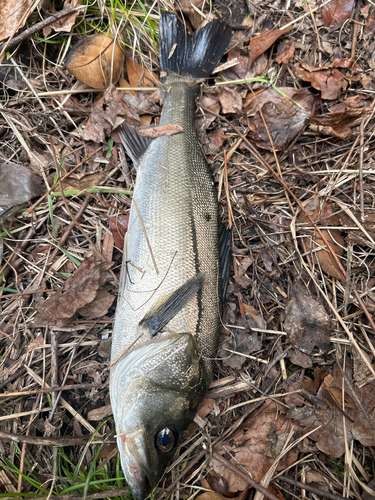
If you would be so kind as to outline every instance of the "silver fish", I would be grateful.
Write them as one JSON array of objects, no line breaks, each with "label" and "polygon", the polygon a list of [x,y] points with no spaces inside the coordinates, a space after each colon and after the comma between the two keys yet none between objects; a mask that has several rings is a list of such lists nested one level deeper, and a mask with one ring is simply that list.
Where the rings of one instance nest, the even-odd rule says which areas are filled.
[{"label": "silver fish", "polygon": [[199,88],[197,81],[207,78],[223,55],[231,37],[231,28],[217,19],[192,35],[187,34],[182,24],[173,14],[163,13],[161,19],[160,62],[164,102],[160,125],[175,124],[182,126],[182,133],[168,137],[164,136],[151,140],[140,137],[129,127],[122,127],[122,140],[138,171],[125,242],[118,302],[113,333],[110,380],[110,394],[122,467],[127,482],[136,500],[143,500],[157,485],[173,455],[182,435],[194,416],[198,405],[210,383],[219,340],[221,289],[218,204],[211,173],[197,137],[194,121],[195,101]]}]

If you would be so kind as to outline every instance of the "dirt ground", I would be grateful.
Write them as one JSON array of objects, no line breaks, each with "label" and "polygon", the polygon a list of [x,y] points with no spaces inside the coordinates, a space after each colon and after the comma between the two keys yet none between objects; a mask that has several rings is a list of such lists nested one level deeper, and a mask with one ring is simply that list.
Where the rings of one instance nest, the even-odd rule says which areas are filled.
[{"label": "dirt ground", "polygon": [[231,266],[214,379],[153,498],[238,499],[346,498],[375,499],[375,323],[375,139],[375,4],[369,0],[293,1],[191,0],[123,3],[98,0],[89,5],[80,0],[25,2],[15,7],[10,0],[4,0],[0,22],[0,368],[0,498],[62,499],[131,498],[120,468],[108,388],[110,347],[122,259],[122,251],[136,171],[118,136],[121,122],[139,126],[158,125],[162,107],[158,58],[158,23],[160,10],[175,11],[192,32],[216,17],[230,23],[233,33],[231,44],[213,76],[202,85],[195,116],[199,137],[217,187],[221,222],[232,230]]}]

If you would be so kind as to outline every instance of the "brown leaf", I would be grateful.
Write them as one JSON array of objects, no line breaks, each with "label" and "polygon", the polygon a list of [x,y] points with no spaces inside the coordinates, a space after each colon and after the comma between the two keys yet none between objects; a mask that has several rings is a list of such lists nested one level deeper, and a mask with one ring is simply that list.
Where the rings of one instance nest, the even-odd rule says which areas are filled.
[{"label": "brown leaf", "polygon": [[115,245],[118,249],[122,251],[124,246],[124,237],[128,228],[129,215],[115,215],[113,216],[108,216],[109,227],[114,237]]},{"label": "brown leaf", "polygon": [[70,175],[68,179],[62,181],[63,189],[65,190],[72,189],[76,189],[83,190],[101,185],[108,179],[104,172],[89,172],[84,174],[74,174]]},{"label": "brown leaf", "polygon": [[112,233],[106,233],[103,238],[102,253],[103,257],[106,262],[112,262],[114,243],[114,237]]},{"label": "brown leaf", "polygon": [[110,307],[115,299],[115,296],[105,289],[98,290],[94,299],[83,307],[78,309],[77,312],[83,317],[88,319],[99,318],[105,315],[108,311]]},{"label": "brown leaf", "polygon": [[129,93],[124,94],[123,99],[134,111],[141,115],[150,113],[153,114],[159,114],[159,108],[155,105],[160,99],[161,95],[159,90],[154,93],[147,95],[141,92],[136,95],[133,95]]},{"label": "brown leaf", "polygon": [[179,0],[178,6],[180,11],[181,10],[184,15],[188,18],[192,27],[195,30],[199,29],[203,19],[197,10],[193,8],[193,6],[200,10],[201,10],[204,0]]},{"label": "brown leaf", "polygon": [[22,2],[11,0],[1,0],[1,7],[0,30],[0,41],[4,40],[11,36],[13,32],[17,33],[18,29],[22,28],[25,24],[27,20],[28,16],[24,17],[26,11],[30,9],[34,3],[34,0],[23,0]]},{"label": "brown leaf", "polygon": [[293,59],[295,50],[295,43],[293,40],[292,42],[288,41],[281,50],[279,48],[277,57],[275,59],[278,64],[287,64]]},{"label": "brown leaf", "polygon": [[[220,111],[219,94],[203,94],[198,100],[197,104],[199,111],[195,117],[195,124],[198,129],[202,128],[207,129],[216,118],[216,116]],[[211,110],[214,114],[210,114]]]},{"label": "brown leaf", "polygon": [[225,114],[229,113],[240,114],[242,110],[242,98],[239,92],[234,89],[228,88],[221,88],[219,92],[219,97],[222,108],[222,113]]},{"label": "brown leaf", "polygon": [[256,333],[252,334],[244,333],[234,333],[230,340],[223,343],[218,352],[218,357],[222,358],[222,362],[224,366],[228,366],[236,370],[240,370],[242,366],[247,360],[247,358],[241,354],[247,355],[253,352],[261,350],[262,345]]},{"label": "brown leaf", "polygon": [[87,85],[97,89],[104,89],[118,81],[124,60],[124,52],[118,43],[112,38],[100,33],[82,39],[73,46],[68,55],[64,67],[78,79]]},{"label": "brown leaf", "polygon": [[354,4],[354,0],[332,0],[322,8],[322,14],[324,25],[330,30],[328,31],[333,31],[342,26],[343,23],[350,18],[353,8]]},{"label": "brown leaf", "polygon": [[[273,401],[269,400],[264,405],[262,410],[243,424],[240,431],[216,450],[221,454],[231,455],[231,460],[236,465],[240,464],[247,470],[256,481],[260,482],[280,454],[290,431],[292,427],[290,423],[285,417],[287,409]],[[230,492],[245,491],[247,483],[226,467],[213,458],[210,463],[216,473],[225,478],[228,483]],[[298,456],[298,450],[291,450],[279,462],[275,471],[280,471],[294,463]]]},{"label": "brown leaf", "polygon": [[143,137],[155,138],[163,136],[170,136],[181,133],[185,130],[178,124],[167,124],[165,125],[157,126],[144,128],[138,130],[138,134]]},{"label": "brown leaf", "polygon": [[200,403],[198,407],[196,412],[199,416],[200,418],[204,419],[210,413],[214,406],[215,402],[215,400],[211,398],[205,397]]},{"label": "brown leaf", "polygon": [[[338,218],[334,214],[334,205],[326,202],[322,204],[318,195],[309,200],[305,207],[312,220],[320,223],[325,226],[334,225],[338,225]],[[318,260],[322,269],[328,274],[336,279],[343,280],[343,276],[334,257],[329,250],[323,249],[314,252]],[[321,232],[330,246],[333,252],[339,257],[343,254],[344,240],[339,229],[322,229]],[[309,250],[325,246],[324,241],[319,234],[314,232],[311,237],[303,237],[306,246]],[[299,216],[299,220],[308,222],[309,220],[302,212]]]},{"label": "brown leaf", "polygon": [[[44,28],[43,31],[43,36],[47,37],[51,34],[53,29],[56,32],[70,32],[72,29],[80,12],[76,11]],[[64,0],[63,9],[74,9],[80,6],[83,0]],[[49,10],[48,14],[54,14],[57,12],[53,2]]]},{"label": "brown leaf", "polygon": [[313,362],[311,357],[297,349],[293,349],[290,351],[289,358],[291,362],[291,363],[304,368],[308,368],[313,366]]},{"label": "brown leaf", "polygon": [[288,28],[284,29],[279,29],[267,30],[262,33],[257,37],[251,39],[248,50],[248,53],[250,61],[249,65],[250,67],[255,59],[264,52],[280,37],[288,32],[293,28],[291,24]]},{"label": "brown leaf", "polygon": [[338,99],[341,91],[347,89],[348,82],[344,75],[336,68],[327,70],[310,72],[305,70],[300,66],[296,65],[295,70],[296,76],[304,81],[310,82],[315,89],[320,90],[322,99],[333,100]]},{"label": "brown leaf", "polygon": [[107,417],[112,415],[112,410],[111,405],[107,405],[91,410],[87,415],[87,420],[92,421],[100,421]]},{"label": "brown leaf", "polygon": [[99,287],[104,284],[106,271],[111,267],[111,263],[103,262],[98,262],[88,259],[83,261],[70,278],[69,277],[61,289],[54,293],[44,302],[37,307],[37,315],[34,320],[35,324],[42,325],[54,325],[58,323],[62,325],[68,323],[80,308],[93,301],[97,295]]},{"label": "brown leaf", "polygon": [[225,142],[226,138],[224,131],[220,129],[212,133],[211,136],[213,140],[215,145],[220,148],[223,144]]},{"label": "brown leaf", "polygon": [[371,108],[367,107],[365,108],[348,108],[344,111],[338,111],[310,117],[309,122],[310,129],[319,133],[333,136],[345,141],[349,141],[353,140],[356,134],[354,133],[353,128],[358,126],[361,122],[363,117],[371,112]]},{"label": "brown leaf", "polygon": [[136,62],[126,58],[126,66],[128,78],[131,87],[148,87],[158,85],[159,80],[158,76],[153,73],[146,68]]},{"label": "brown leaf", "polygon": [[[207,491],[196,497],[200,500],[227,500],[227,497],[220,494],[214,491]],[[246,498],[248,491],[249,486],[247,484],[247,486],[244,491],[243,491],[236,497],[232,498],[232,500],[243,500]],[[202,482],[202,486],[206,489],[210,489],[211,486],[207,480],[203,478],[201,481]]]},{"label": "brown leaf", "polygon": [[254,114],[254,118],[248,118],[250,128],[253,132],[253,139],[259,147],[272,151],[272,147],[264,122],[266,123],[275,150],[283,150],[288,146],[301,130],[304,126],[306,121],[311,115],[314,100],[314,96],[310,93],[306,91],[296,90],[292,88],[281,88],[280,90],[290,98],[284,97],[274,89],[270,89],[250,101],[248,99],[246,109],[248,116]]},{"label": "brown leaf", "polygon": [[311,354],[316,345],[321,352],[327,352],[330,345],[330,336],[332,329],[332,323],[327,313],[322,305],[311,297],[297,292],[287,303],[285,309],[285,317],[284,326],[291,343],[298,349],[307,354]]},{"label": "brown leaf", "polygon": [[110,85],[102,97],[95,103],[85,128],[82,134],[83,140],[91,140],[99,143],[104,142],[107,136],[109,136],[113,129],[117,127],[125,118],[127,123],[137,126],[141,124],[138,114],[133,111],[123,99],[121,93],[117,91],[114,85]]},{"label": "brown leaf", "polygon": [[[133,87],[123,78],[121,76],[118,82],[118,87],[123,88],[129,88]],[[128,93],[132,95],[137,95],[137,92],[132,90],[120,90],[121,93]]]}]

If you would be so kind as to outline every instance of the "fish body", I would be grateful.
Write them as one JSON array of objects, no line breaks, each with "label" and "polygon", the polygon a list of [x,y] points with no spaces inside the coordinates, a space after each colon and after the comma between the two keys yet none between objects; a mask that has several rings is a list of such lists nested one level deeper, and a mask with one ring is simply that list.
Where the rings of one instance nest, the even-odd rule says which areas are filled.
[{"label": "fish body", "polygon": [[182,25],[173,14],[163,14],[161,20],[161,71],[164,75],[163,110],[159,125],[174,124],[182,126],[183,133],[153,139],[147,147],[146,140],[136,136],[126,127],[123,132],[123,142],[137,167],[137,175],[124,248],[124,255],[112,343],[110,385],[110,393],[122,466],[127,481],[136,499],[143,500],[158,483],[173,455],[182,433],[189,424],[212,378],[213,362],[218,348],[221,304],[220,289],[219,223],[217,197],[211,173],[198,140],[194,122],[195,98],[199,90],[196,78],[208,76],[223,54],[230,39],[230,27],[217,21],[192,35],[186,35]]}]

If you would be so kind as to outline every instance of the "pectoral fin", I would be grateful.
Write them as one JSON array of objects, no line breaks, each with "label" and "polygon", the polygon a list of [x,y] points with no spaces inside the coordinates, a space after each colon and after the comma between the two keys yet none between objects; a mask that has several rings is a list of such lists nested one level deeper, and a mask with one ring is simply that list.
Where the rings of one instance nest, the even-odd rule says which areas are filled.
[{"label": "pectoral fin", "polygon": [[228,282],[231,262],[231,241],[232,233],[231,229],[226,228],[222,225],[220,225],[219,230],[219,261],[221,280],[221,299],[222,311],[224,307]]},{"label": "pectoral fin", "polygon": [[146,328],[153,337],[186,306],[199,290],[202,285],[204,277],[203,273],[199,273],[180,287],[168,297],[161,299],[155,303],[140,322],[139,325],[140,328]]}]

